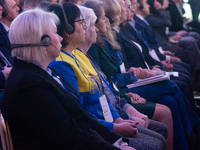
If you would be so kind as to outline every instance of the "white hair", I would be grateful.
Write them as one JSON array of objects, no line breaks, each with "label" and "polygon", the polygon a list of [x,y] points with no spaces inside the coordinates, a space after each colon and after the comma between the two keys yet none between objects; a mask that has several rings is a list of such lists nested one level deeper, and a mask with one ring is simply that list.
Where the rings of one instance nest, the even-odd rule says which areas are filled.
[{"label": "white hair", "polygon": [[[41,37],[44,35],[48,35],[49,33],[53,28],[59,21],[58,17],[53,13],[47,12],[41,9],[37,8],[35,9],[27,10],[16,17],[11,24],[9,32],[9,37],[11,45],[12,44],[21,44],[40,43],[41,41]],[[12,55],[15,56],[22,58],[27,61],[30,61],[41,62],[41,60],[45,58],[44,55],[44,50],[42,46],[33,46],[35,47],[30,47],[14,48],[12,51]]]},{"label": "white hair", "polygon": [[87,34],[87,31],[90,25],[90,23],[95,23],[97,18],[93,10],[94,9],[89,8],[79,5],[76,6],[79,7],[81,14],[81,18],[85,19],[85,22],[87,26],[86,32]]}]

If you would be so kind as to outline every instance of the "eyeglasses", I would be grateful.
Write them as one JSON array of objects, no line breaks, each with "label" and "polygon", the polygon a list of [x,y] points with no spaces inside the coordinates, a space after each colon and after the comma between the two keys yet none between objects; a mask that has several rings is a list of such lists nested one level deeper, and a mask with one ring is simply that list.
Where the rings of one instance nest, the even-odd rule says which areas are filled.
[{"label": "eyeglasses", "polygon": [[131,5],[130,4],[127,8],[131,10],[132,8],[133,10],[133,6]]},{"label": "eyeglasses", "polygon": [[76,22],[80,22],[80,25],[81,23],[84,27],[86,24],[85,19],[80,19],[78,20],[73,21]]}]

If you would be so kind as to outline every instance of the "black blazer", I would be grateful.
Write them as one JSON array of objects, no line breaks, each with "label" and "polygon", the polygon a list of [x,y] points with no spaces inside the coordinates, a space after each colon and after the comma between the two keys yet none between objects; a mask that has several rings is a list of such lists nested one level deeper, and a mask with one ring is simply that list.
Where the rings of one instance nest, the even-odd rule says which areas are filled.
[{"label": "black blazer", "polygon": [[[8,34],[3,25],[0,22],[0,50],[9,62],[11,65],[13,62],[13,58],[11,56],[10,42],[8,38]],[[5,79],[4,74],[0,71],[0,89],[4,88],[6,80],[5,82]],[[6,65],[3,60],[1,56],[0,57],[0,70],[3,70],[3,67],[6,66]]]},{"label": "black blazer", "polygon": [[152,49],[154,49],[160,60],[164,60],[166,59],[165,55],[161,54],[158,49],[159,47],[158,42],[155,40],[156,38],[154,31],[151,26],[150,26],[147,24],[142,20],[139,17],[135,16],[134,17],[135,23],[135,27],[140,33],[144,39]]},{"label": "black blazer", "polygon": [[140,50],[136,44],[132,42],[128,36],[127,35],[126,31],[123,32],[121,29],[119,33],[117,33],[117,42],[120,44],[122,53],[123,54],[123,58],[127,60],[128,61],[124,61],[125,64],[125,66],[127,62],[129,64],[126,66],[137,67],[147,68],[147,65],[145,64],[145,60]]},{"label": "black blazer", "polygon": [[[105,126],[99,122],[85,110],[85,112],[79,103],[79,100],[72,96],[71,92],[78,97],[76,92],[67,82],[63,83],[70,92],[67,91],[45,71],[39,67],[31,63],[28,63],[22,60],[16,59],[14,61],[14,66],[8,78],[1,106],[2,114],[8,122],[13,140],[14,150],[44,150],[48,149],[53,150],[57,149],[61,150],[72,149],[79,149],[83,150],[94,149],[100,150],[105,149],[119,149],[111,145],[111,144],[121,137],[121,136],[111,131]],[[96,130],[107,142],[98,138],[94,137],[91,130]]]},{"label": "black blazer", "polygon": [[177,8],[175,3],[171,0],[169,0],[169,5],[167,9],[168,11],[169,9],[171,20],[172,25],[170,27],[170,31],[176,31],[185,30],[183,27],[183,18],[179,12],[178,8]]},{"label": "black blazer", "polygon": [[148,64],[148,65],[152,66],[156,65],[163,66],[161,62],[158,61],[153,59],[149,53],[149,49],[141,37],[141,35],[139,35],[135,29],[128,23],[125,25],[125,28],[129,34],[133,35],[137,41],[138,45],[139,43],[141,47],[142,45],[142,53],[144,58]]},{"label": "black blazer", "polygon": [[158,13],[157,15],[153,14],[148,15],[145,19],[154,30],[155,32],[155,34],[159,44],[160,45],[163,47],[164,47],[168,44],[169,40],[169,39],[165,32],[166,31],[166,27],[172,26],[171,25],[171,20],[169,12],[163,9],[158,9],[157,13]]}]

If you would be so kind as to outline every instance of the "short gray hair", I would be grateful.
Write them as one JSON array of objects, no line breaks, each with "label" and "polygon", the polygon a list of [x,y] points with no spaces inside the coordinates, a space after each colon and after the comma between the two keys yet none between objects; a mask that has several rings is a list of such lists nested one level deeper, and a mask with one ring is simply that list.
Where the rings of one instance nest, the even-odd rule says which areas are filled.
[{"label": "short gray hair", "polygon": [[[59,22],[59,21],[58,17],[53,13],[47,12],[41,9],[37,8],[35,9],[27,10],[16,17],[11,24],[9,32],[9,37],[11,45],[12,44],[23,44],[36,43],[40,43],[41,41],[41,37],[44,35],[48,35],[51,29],[52,31],[53,27],[53,26]],[[30,47],[14,48],[12,51],[12,55],[23,59],[26,61],[31,61],[40,62],[45,58],[44,53],[44,47],[40,46],[36,46],[34,47]]]},{"label": "short gray hair", "polygon": [[93,10],[94,9],[89,8],[79,5],[76,6],[79,7],[81,14],[81,18],[85,19],[85,22],[87,26],[86,32],[86,34],[89,27],[91,22],[94,23],[95,23],[97,18]]}]

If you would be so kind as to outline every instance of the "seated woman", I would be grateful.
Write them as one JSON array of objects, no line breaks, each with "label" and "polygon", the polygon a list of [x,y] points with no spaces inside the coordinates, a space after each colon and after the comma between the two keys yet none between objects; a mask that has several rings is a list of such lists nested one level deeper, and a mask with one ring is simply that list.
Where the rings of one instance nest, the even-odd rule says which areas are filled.
[{"label": "seated woman", "polygon": [[[126,85],[134,82],[134,80],[131,81],[131,79],[135,78],[135,82],[138,78],[141,78],[140,74],[136,74],[137,78],[132,73],[129,78],[122,78],[124,74],[127,75],[131,73],[121,73],[120,67],[120,63],[116,64],[113,58],[117,59],[121,59],[121,63],[123,61],[120,57],[122,55],[120,50],[114,49],[109,40],[104,36],[105,42],[105,47],[109,53],[105,53],[107,52],[103,48],[96,45],[93,45],[88,52],[99,64],[102,70],[107,76],[108,78],[112,79],[115,84],[119,87],[121,87],[128,92],[133,92],[138,94],[143,97],[148,101],[152,102],[156,102],[167,106],[171,109],[172,113],[174,129],[174,137],[176,137],[174,141],[174,147],[179,147],[177,146],[185,147],[181,145],[187,145],[185,135],[190,136],[192,133],[193,128],[199,125],[200,121],[197,115],[189,103],[175,83],[169,80],[139,87],[128,89],[127,90]],[[130,53],[136,46],[133,42],[126,37],[126,35],[120,31],[117,36],[118,40],[121,40],[121,44],[122,52],[124,47],[129,48]],[[120,0],[121,8],[121,19],[126,19],[126,10],[124,2]],[[84,5],[91,7],[95,5],[98,9],[99,4],[95,4],[91,0],[87,0]],[[102,23],[98,29],[101,34],[104,34],[102,28]],[[110,15],[112,14],[107,14],[117,20],[118,18]],[[108,9],[111,13],[115,7],[113,9],[111,8]],[[181,141],[179,135],[182,135]],[[112,58],[107,55],[111,55],[112,53]],[[105,6],[113,6],[108,4]],[[192,119],[195,117],[197,119]],[[141,69],[141,71],[143,70],[145,69]],[[109,1],[104,1],[107,2]],[[106,33],[109,34],[111,33]],[[98,22],[97,25],[98,26]]]},{"label": "seated woman", "polygon": [[[112,130],[124,136],[130,137],[129,140],[132,147],[139,149],[145,149],[149,148],[158,149],[163,149],[165,146],[165,139],[160,134],[156,137],[142,134],[140,130],[137,136],[137,129],[133,127],[138,123],[130,120],[125,121],[120,117],[107,99],[107,95],[104,94],[104,86],[102,86],[103,79],[96,69],[97,68],[93,68],[93,65],[83,52],[76,50],[73,53],[74,47],[78,47],[82,43],[84,43],[83,50],[88,49],[92,43],[96,41],[96,31],[95,22],[96,18],[92,10],[88,13],[92,17],[86,18],[86,22],[88,25],[88,29],[85,35],[86,26],[83,19],[81,19],[79,9],[74,5],[70,3],[65,3],[62,10],[61,6],[55,5],[51,5],[48,9],[56,13],[60,18],[61,21],[65,14],[68,21],[68,24],[63,20],[58,28],[58,33],[65,38],[64,39],[68,44],[64,46],[64,43],[60,55],[57,59],[50,64],[50,66],[57,70],[65,80],[68,80],[75,89],[80,92],[80,94],[83,98],[82,102],[86,109],[92,114],[100,121],[107,126]],[[69,25],[73,28],[72,32],[68,30],[66,31],[67,28],[64,27]],[[105,107],[101,107],[101,103],[107,104]],[[86,7],[85,10],[82,12],[86,12]],[[64,15],[62,11],[64,11]],[[135,138],[131,137],[135,136]],[[73,15],[70,14],[73,13]]]},{"label": "seated woman", "polygon": [[[2,101],[1,110],[4,117],[7,121],[9,125],[15,150],[51,150],[60,149],[58,150],[74,149],[89,150],[87,149],[110,150],[126,149],[133,150],[129,147],[123,141],[121,136],[111,131],[106,127],[100,123],[91,115],[87,111],[83,110],[79,102],[80,100],[77,93],[67,82],[63,80],[56,74],[47,68],[50,62],[58,56],[60,51],[62,38],[57,33],[57,29],[55,23],[58,23],[58,17],[54,14],[39,9],[29,10],[19,15],[12,23],[10,28],[9,35],[10,40],[13,49],[12,54],[15,58],[13,67],[7,81]],[[101,135],[96,137],[97,134]]]},{"label": "seated woman", "polygon": [[[106,77],[100,69],[99,67],[92,59],[88,54],[87,56],[87,52],[92,43],[96,43],[96,35],[97,29],[95,26],[95,20],[89,19],[88,19],[92,13],[90,12],[94,12],[92,10],[85,7],[79,6],[78,7],[80,8],[81,12],[81,17],[84,18],[88,27],[86,30],[86,35],[85,42],[78,46],[77,50],[74,50],[75,56],[74,56],[77,61],[78,65],[81,66],[85,67],[89,72],[94,73],[93,76],[97,75],[101,82],[101,92],[105,94],[106,98],[109,99],[110,102],[115,109],[122,118],[127,120],[128,119],[136,121],[139,121],[140,126],[136,125],[136,127],[140,133],[146,134],[157,138],[160,139],[160,135],[155,133],[155,132],[150,131],[152,130],[162,134],[166,139],[165,131],[167,130],[165,126],[161,123],[151,120],[149,121],[147,117],[144,115],[135,110],[132,106],[128,104],[126,100],[117,96],[114,92],[112,88],[106,80]],[[122,114],[124,109],[127,113],[131,115],[131,118],[123,117],[127,114]],[[151,130],[144,129],[140,127],[141,126],[142,126]],[[81,88],[82,84],[78,86]],[[90,61],[86,58],[89,57]],[[96,104],[98,104],[98,100]],[[143,122],[145,122],[144,126]],[[121,107],[123,110],[120,109]],[[82,69],[81,67],[80,70]],[[162,137],[161,140],[163,139]]]},{"label": "seated woman", "polygon": [[[135,108],[144,114],[148,115],[148,117],[154,120],[156,120],[165,124],[168,128],[169,129],[172,123],[171,118],[171,113],[168,107],[162,105],[149,102],[146,102],[146,104],[142,103],[138,103],[137,105],[133,105]],[[94,60],[95,60],[107,77],[107,79],[112,85],[112,82],[111,77],[118,72],[117,67],[115,63],[101,47],[97,47],[97,45],[96,44],[102,45],[100,44],[103,44],[98,41],[99,43],[93,44],[89,50],[89,54],[91,54]],[[95,1],[89,1],[85,3],[88,5],[86,6],[93,9],[95,13],[98,18],[96,22],[96,25],[100,32],[106,32],[106,24],[108,20],[106,19],[103,7],[101,2]],[[139,99],[135,99],[135,95],[132,93],[127,93],[127,95],[124,95],[124,91],[123,93],[121,89],[120,92],[115,90],[116,94],[125,97],[127,101],[131,104],[135,104],[136,100],[136,104]],[[122,73],[117,77],[125,80],[123,82],[127,83],[131,83],[134,78],[133,74],[129,73],[125,74]],[[116,5],[117,12],[120,9],[118,4],[118,8]],[[116,56],[121,57],[121,54]],[[99,36],[97,36],[97,39],[99,39]],[[141,97],[137,95],[136,93],[136,96]]]}]

